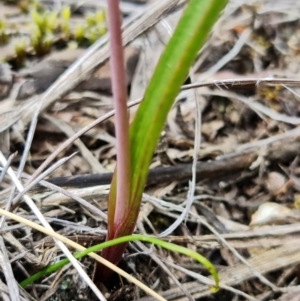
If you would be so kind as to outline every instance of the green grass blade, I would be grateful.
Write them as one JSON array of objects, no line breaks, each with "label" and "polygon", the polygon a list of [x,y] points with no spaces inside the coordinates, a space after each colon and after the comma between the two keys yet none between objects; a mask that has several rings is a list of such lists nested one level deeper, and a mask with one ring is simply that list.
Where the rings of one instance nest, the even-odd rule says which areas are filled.
[{"label": "green grass blade", "polygon": [[[131,165],[131,188],[130,195],[131,207],[129,212],[136,212],[139,206],[141,197],[144,187],[151,159],[168,114],[179,91],[182,84],[186,78],[190,67],[193,63],[199,51],[203,45],[221,11],[227,2],[227,0],[190,0],[176,28],[159,61],[149,84],[144,95],[144,99],[139,108],[130,129]],[[127,224],[134,222],[136,218],[131,213],[128,217]]]},{"label": "green grass blade", "polygon": [[[130,235],[108,241],[94,246],[90,247],[83,251],[74,253],[74,257],[77,259],[81,258],[87,255],[92,252],[98,252],[103,249],[120,244],[129,242],[134,241],[140,241],[149,243],[157,245],[162,247],[168,250],[188,256],[192,258],[196,261],[203,265],[209,272],[212,276],[215,282],[215,286],[210,288],[212,292],[217,292],[219,288],[219,281],[218,274],[215,268],[210,261],[198,253],[187,248],[171,243],[163,241],[157,238],[144,235]],[[47,267],[41,271],[29,277],[20,283],[20,287],[25,287],[44,276],[53,272],[61,268],[65,265],[69,263],[69,259],[64,259],[60,261]]]}]

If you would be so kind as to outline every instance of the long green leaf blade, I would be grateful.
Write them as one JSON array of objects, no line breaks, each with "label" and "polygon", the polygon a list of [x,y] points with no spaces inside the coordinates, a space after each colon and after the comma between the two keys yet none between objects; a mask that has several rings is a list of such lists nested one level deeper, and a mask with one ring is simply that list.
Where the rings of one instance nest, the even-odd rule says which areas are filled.
[{"label": "long green leaf blade", "polygon": [[[219,281],[218,274],[214,266],[204,257],[198,253],[194,251],[189,249],[172,243],[166,242],[156,238],[150,236],[142,235],[131,235],[122,237],[112,240],[87,248],[86,250],[74,253],[74,257],[77,259],[81,258],[87,255],[92,252],[98,252],[102,249],[132,241],[141,241],[151,243],[162,247],[168,250],[188,256],[199,262],[201,264],[207,269],[212,276],[215,282],[215,286],[211,288],[212,292],[216,292],[219,288]],[[65,265],[69,263],[69,259],[63,259],[63,260],[48,266],[44,269],[29,277],[20,283],[20,287],[25,287],[30,284],[44,276],[49,274],[61,268]]]},{"label": "long green leaf blade", "polygon": [[[144,99],[139,108],[130,129],[130,195],[128,207],[124,210],[123,219],[118,219],[118,223],[111,226],[113,222],[109,222],[109,239],[115,238],[127,235],[133,232],[139,212],[140,203],[148,171],[152,156],[169,111],[197,55],[204,43],[220,13],[226,4],[228,0],[190,0],[174,32],[161,57],[145,92]],[[126,245],[120,245],[109,249],[105,249],[103,253],[104,257],[112,262],[118,262]],[[111,191],[109,198],[109,220],[114,216],[114,221],[116,221],[115,210],[116,203],[115,196],[115,192]],[[114,173],[112,189],[116,186],[116,175]]]},{"label": "long green leaf blade", "polygon": [[203,45],[221,11],[227,2],[227,0],[191,0],[188,5],[161,57],[144,95],[144,99],[139,108],[130,129],[131,165],[131,192],[130,196],[131,204],[131,208],[130,212],[134,212],[136,207],[138,207],[145,183],[152,156],[169,111],[188,73],[190,67],[193,63],[199,51]]}]

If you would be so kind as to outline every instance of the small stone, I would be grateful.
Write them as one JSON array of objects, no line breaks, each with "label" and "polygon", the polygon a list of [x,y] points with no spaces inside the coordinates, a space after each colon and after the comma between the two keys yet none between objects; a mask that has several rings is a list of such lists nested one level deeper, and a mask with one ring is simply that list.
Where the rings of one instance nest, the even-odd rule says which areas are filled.
[{"label": "small stone", "polygon": [[282,188],[286,181],[286,179],[281,173],[275,172],[270,172],[267,177],[265,183],[266,189],[267,189],[269,193],[273,193],[277,191]]}]

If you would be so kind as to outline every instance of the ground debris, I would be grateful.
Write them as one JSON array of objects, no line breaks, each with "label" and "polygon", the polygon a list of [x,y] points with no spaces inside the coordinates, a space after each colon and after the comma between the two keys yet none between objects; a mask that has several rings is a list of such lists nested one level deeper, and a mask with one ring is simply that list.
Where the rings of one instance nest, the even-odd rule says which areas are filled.
[{"label": "ground debris", "polygon": [[[300,172],[299,164],[300,142],[299,68],[300,64],[300,4],[295,1],[237,1],[231,0],[195,63],[194,74],[188,77],[171,111],[152,161],[136,232],[159,235],[178,219],[185,207],[189,192],[188,183],[191,179],[196,116],[195,93],[201,110],[201,144],[198,154],[196,177],[197,182],[193,202],[184,222],[163,240],[189,247],[207,257],[218,269],[222,286],[218,295],[211,295],[208,289],[209,281],[207,271],[188,258],[156,247],[137,243],[129,244],[120,266],[153,289],[168,300],[275,300],[299,300],[300,228],[299,218]],[[96,119],[113,110],[107,45],[100,41],[96,52],[91,52],[82,65],[76,65],[86,51],[84,47],[73,49],[54,49],[50,54],[30,57],[23,68],[16,67],[12,60],[0,64],[0,149],[6,157],[12,154],[10,164],[15,171],[21,163],[33,113],[40,110],[29,154],[20,175],[23,185],[61,145],[63,149],[47,167],[59,165],[48,177],[48,183],[40,182],[29,189],[28,194],[35,202],[46,219],[57,232],[85,246],[93,245],[103,241],[106,233],[106,213],[109,185],[116,162],[114,119],[113,115],[83,134],[72,144],[64,145],[66,139],[73,136]],[[150,27],[151,19],[141,25],[137,19],[131,17],[148,11],[147,1],[120,2],[125,21],[137,26],[141,30],[130,37],[127,25],[125,32],[129,37],[125,43],[128,96],[131,101],[141,97],[160,53],[169,37],[167,28],[175,26],[180,12],[164,14],[165,21]],[[8,219],[2,228],[5,251],[9,257],[15,278],[18,282],[62,256],[51,238]],[[93,300],[94,296],[72,267],[72,265],[40,280],[19,294],[24,300]],[[116,275],[110,287],[102,288],[107,300],[153,300],[136,287]],[[27,205],[10,192],[14,185],[6,174],[0,184],[0,205],[4,209],[10,201],[12,211],[36,223],[36,218]],[[81,16],[102,6],[90,1],[78,6],[62,1]],[[20,20],[19,7],[0,3],[0,11],[14,19]],[[8,295],[7,273],[3,264],[0,274],[1,293]],[[94,261],[86,257],[81,262],[88,274],[94,277]],[[41,4],[51,8],[52,2],[41,0]],[[61,166],[59,159],[72,156]],[[130,118],[134,117],[135,106],[130,109]],[[14,25],[8,24],[11,32]]]}]

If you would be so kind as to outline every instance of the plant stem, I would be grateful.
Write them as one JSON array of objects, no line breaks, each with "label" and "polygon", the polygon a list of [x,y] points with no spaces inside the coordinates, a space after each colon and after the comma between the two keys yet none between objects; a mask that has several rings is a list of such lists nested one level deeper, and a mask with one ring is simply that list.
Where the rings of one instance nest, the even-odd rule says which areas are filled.
[{"label": "plant stem", "polygon": [[[112,88],[115,110],[116,110],[115,119],[115,129],[117,141],[116,143],[117,153],[117,184],[116,203],[114,215],[114,229],[123,221],[123,216],[127,214],[129,197],[130,183],[130,168],[129,129],[129,121],[127,109],[127,92],[125,78],[125,71],[123,51],[121,25],[121,20],[119,6],[119,0],[108,0],[108,25],[110,36],[110,46],[111,52],[110,65],[112,77]],[[112,221],[109,221],[109,229],[112,225]]]},{"label": "plant stem", "polygon": [[[125,71],[123,51],[122,41],[121,20],[121,16],[119,8],[119,0],[108,0],[108,27],[110,36],[109,40],[111,53],[110,60],[112,87],[115,111],[115,124],[117,159],[115,174],[117,181],[112,181],[108,202],[108,230],[106,240],[110,240],[116,237],[117,230],[121,227],[130,209],[129,203],[130,193],[130,158],[129,135],[129,121],[127,109],[127,93],[125,77],[126,77]],[[104,258],[115,264],[119,262],[127,245],[123,244],[117,248],[107,249],[101,254]],[[108,283],[112,274],[112,271],[101,265],[96,268],[95,281],[98,282]]]},{"label": "plant stem", "polygon": [[[140,106],[130,127],[130,160],[125,155],[127,150],[128,136],[122,138],[117,131],[117,136],[119,149],[117,150],[118,158],[117,168],[112,180],[109,197],[108,208],[108,234],[107,239],[112,239],[133,233],[140,207],[142,194],[146,181],[149,167],[159,136],[175,98],[188,73],[189,68],[193,63],[199,50],[203,44],[219,14],[228,0],[190,0],[173,34],[162,55],[144,94],[144,99]],[[111,44],[117,47],[114,35],[121,34],[120,26],[117,10],[117,0],[108,0],[110,30],[111,34]],[[102,254],[104,258],[114,263],[118,263],[127,244],[122,244],[104,250]],[[109,279],[105,269],[97,269],[97,277],[107,283]],[[117,126],[122,127],[119,131],[125,134],[125,127],[116,119]],[[122,158],[120,152],[120,147],[123,147],[124,140],[126,140],[126,149],[122,149]],[[112,52],[112,59],[118,56],[117,52]],[[119,114],[124,113],[125,108],[121,107]],[[117,170],[126,166],[128,170]],[[122,72],[118,72],[118,76],[123,76]],[[113,76],[113,82],[119,79]],[[112,69],[116,73],[117,66]]]}]

